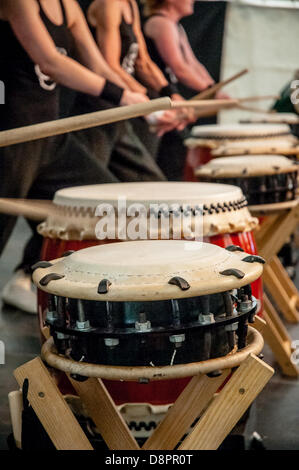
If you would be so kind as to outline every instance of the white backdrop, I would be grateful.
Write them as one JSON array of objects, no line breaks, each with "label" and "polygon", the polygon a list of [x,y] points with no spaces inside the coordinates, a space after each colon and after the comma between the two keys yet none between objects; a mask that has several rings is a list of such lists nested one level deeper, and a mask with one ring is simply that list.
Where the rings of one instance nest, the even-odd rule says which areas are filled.
[{"label": "white backdrop", "polygon": [[[235,3],[228,4],[225,28],[222,68],[221,74],[222,78],[226,78],[244,68],[248,68],[250,72],[224,89],[234,97],[239,97],[253,95],[267,95],[277,94],[293,77],[294,71],[299,68],[299,9],[262,7]],[[221,113],[220,122],[236,121],[249,115],[248,112],[233,111]],[[259,107],[267,107],[271,105],[269,101],[259,105]]]}]

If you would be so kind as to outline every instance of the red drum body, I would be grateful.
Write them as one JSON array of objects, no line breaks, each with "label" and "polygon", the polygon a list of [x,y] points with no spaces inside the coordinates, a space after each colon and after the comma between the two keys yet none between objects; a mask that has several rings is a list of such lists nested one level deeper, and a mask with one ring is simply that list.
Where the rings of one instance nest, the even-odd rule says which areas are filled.
[{"label": "red drum body", "polygon": [[[219,246],[225,248],[231,245],[235,245],[239,246],[246,252],[255,255],[257,254],[257,250],[254,235],[252,231],[248,232],[243,232],[228,234],[222,234],[217,236],[209,237],[205,237],[205,241]],[[251,284],[253,296],[259,301],[259,307],[257,313],[260,316],[262,316],[263,302],[263,284],[261,278]]]},{"label": "red drum body", "polygon": [[211,152],[211,148],[202,146],[197,147],[188,149],[186,159],[184,170],[183,181],[196,182],[197,180],[195,176],[195,170],[199,167],[209,162],[213,158]]},{"label": "red drum body", "polygon": [[[251,229],[257,224],[256,219],[252,218],[243,203],[244,199],[241,191],[233,186],[197,183],[152,183],[150,192],[160,200],[169,199],[172,188],[178,199],[181,187],[186,188],[187,192],[191,189],[196,195],[197,189],[204,195],[204,199],[199,198],[197,203],[205,205],[209,217],[214,218],[210,207],[207,194],[212,188],[217,201],[227,201],[227,206],[231,212],[219,214],[218,208],[214,214],[222,229],[233,219],[237,231],[233,233],[225,233],[213,234],[207,233],[207,228],[210,224],[210,218],[203,230],[204,235],[203,241],[225,248],[231,245],[238,245],[246,252],[250,254],[256,254],[256,247],[253,233]],[[190,379],[176,379],[142,384],[131,382],[104,381],[106,386],[117,405],[128,403],[149,403],[153,405],[166,405],[174,402],[188,383]],[[78,227],[74,230],[76,223],[75,219],[68,223],[70,229],[67,235],[64,229],[62,237],[59,232],[64,222],[64,217],[56,221],[48,221],[40,228],[40,232],[44,237],[41,259],[45,261],[57,259],[69,251],[76,251],[93,246],[98,245],[118,242],[120,240],[107,240],[101,241],[91,237],[81,240],[83,233],[79,234]],[[38,307],[41,331],[44,326],[45,312],[48,302],[48,294],[38,290]],[[252,282],[252,292],[261,305],[263,295],[261,279]],[[63,393],[70,393],[70,385],[63,375],[58,386]],[[139,185],[134,183],[137,191],[136,200],[140,200],[140,193],[143,199],[148,195],[144,194],[147,183]],[[86,228],[90,223],[88,217],[94,217],[94,208],[92,215],[86,216],[80,222]],[[126,191],[120,192],[126,185],[117,185],[119,193],[123,195]],[[80,219],[80,209],[75,209],[70,216],[70,221],[74,211]],[[78,197],[78,188],[71,188],[74,192]],[[242,202],[230,206],[232,200]],[[190,200],[189,206],[194,207],[195,201]],[[77,208],[82,208],[83,203],[78,201]],[[101,201],[102,193],[96,198]],[[107,194],[107,189],[103,189],[103,194]],[[78,240],[74,239],[77,232]],[[114,198],[117,193],[114,188]],[[106,187],[116,185],[102,185]],[[233,191],[233,198],[229,192]]]}]

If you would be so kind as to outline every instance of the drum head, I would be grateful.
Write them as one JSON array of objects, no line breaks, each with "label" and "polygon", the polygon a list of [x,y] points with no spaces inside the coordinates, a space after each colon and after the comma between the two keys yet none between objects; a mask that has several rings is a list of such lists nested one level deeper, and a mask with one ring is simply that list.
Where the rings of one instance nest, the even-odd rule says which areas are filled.
[{"label": "drum head", "polygon": [[244,178],[252,176],[274,175],[277,174],[290,173],[298,170],[298,165],[282,155],[254,155],[249,158],[246,156],[222,157],[211,161],[197,170],[196,173],[197,176],[214,177],[225,177],[229,178],[234,177]]},{"label": "drum head", "polygon": [[55,194],[54,203],[59,206],[92,208],[95,209],[99,204],[104,203],[117,207],[120,198],[125,199],[127,206],[134,204],[142,204],[148,209],[151,204],[178,204],[179,206],[188,205],[191,207],[198,205],[234,201],[239,200],[243,198],[243,193],[239,188],[229,185],[221,185],[213,183],[165,182],[143,182],[141,183],[122,183],[99,185],[94,185],[68,188],[59,191]]},{"label": "drum head", "polygon": [[290,129],[288,125],[282,124],[262,124],[258,125],[250,123],[251,124],[243,124],[237,123],[235,124],[225,124],[205,125],[192,127],[191,136],[193,137],[207,139],[228,139],[251,138],[275,137],[290,134]]},{"label": "drum head", "polygon": [[38,287],[47,292],[64,297],[102,301],[148,301],[187,298],[226,291],[248,285],[262,275],[262,265],[259,258],[250,256],[241,251],[232,251],[210,244],[173,240],[171,241],[145,241],[118,243],[93,247],[76,252],[67,257],[53,262],[50,266],[36,269],[33,275],[34,281]]},{"label": "drum head", "polygon": [[243,121],[240,122],[242,123],[250,123],[267,124],[271,123],[282,124],[294,125],[299,124],[299,117],[297,114],[293,113],[282,113],[279,112],[275,113],[266,113],[261,115],[260,113],[254,114],[251,115],[250,118]]},{"label": "drum head", "polygon": [[[198,210],[204,209],[203,224],[203,236],[211,236],[223,233],[229,233],[249,231],[257,226],[257,220],[251,216],[246,206],[246,200],[241,189],[235,186],[225,184],[205,183],[147,182],[143,183],[126,183],[86,186],[64,189],[57,192],[54,199],[57,211],[39,226],[39,233],[46,237],[67,240],[96,240],[96,226],[101,217],[96,209],[100,206],[104,208],[108,205],[113,208],[116,220],[125,217],[125,223],[129,223],[130,219],[128,213],[129,207],[138,208],[142,205],[147,216],[158,213],[166,207],[174,212],[180,211],[181,216],[182,238],[192,239],[192,234],[196,231]],[[192,215],[187,236],[183,224],[186,220],[186,213],[190,215],[190,210]],[[161,231],[158,227],[154,238],[152,232],[148,234],[147,239],[167,238],[160,236]],[[179,238],[172,235],[174,225],[170,219],[170,238]],[[109,240],[120,240],[116,232],[116,237]]]}]

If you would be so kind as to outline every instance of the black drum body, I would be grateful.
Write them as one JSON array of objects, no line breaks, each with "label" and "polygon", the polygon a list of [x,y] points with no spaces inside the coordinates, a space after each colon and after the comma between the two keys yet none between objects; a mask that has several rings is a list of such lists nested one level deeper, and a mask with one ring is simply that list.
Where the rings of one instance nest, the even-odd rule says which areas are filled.
[{"label": "black drum body", "polygon": [[[248,202],[249,207],[250,205],[270,204],[291,201],[295,199],[298,185],[297,178],[297,172],[289,172],[291,173],[286,173],[271,175],[244,177],[233,177],[213,178],[213,183],[228,184],[238,186],[243,192]],[[211,181],[211,178],[206,178],[201,175],[201,181]]]},{"label": "black drum body", "polygon": [[252,323],[256,309],[256,300],[252,297],[250,285],[235,291],[185,299],[145,302],[106,302],[81,300],[50,296],[46,322],[49,326],[57,348],[60,353],[79,361],[108,365],[127,366],[162,366],[197,362],[226,355],[236,347],[240,349],[245,347],[248,321]]}]

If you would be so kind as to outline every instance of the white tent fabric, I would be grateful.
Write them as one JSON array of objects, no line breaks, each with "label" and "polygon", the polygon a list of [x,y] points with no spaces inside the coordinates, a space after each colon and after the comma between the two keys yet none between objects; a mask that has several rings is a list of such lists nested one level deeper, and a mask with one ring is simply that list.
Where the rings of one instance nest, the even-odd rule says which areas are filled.
[{"label": "white tent fabric", "polygon": [[[299,38],[299,9],[264,7],[242,4],[234,2],[228,4],[226,20],[221,74],[224,79],[245,68],[249,68],[249,73],[245,76],[224,89],[234,97],[240,97],[254,95],[276,95],[293,77],[294,71],[299,68],[299,54],[298,50]],[[238,110],[221,113],[220,122],[226,122],[237,121],[248,117],[250,113]],[[260,108],[265,109],[271,106],[271,101],[254,104]]]}]

